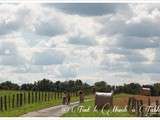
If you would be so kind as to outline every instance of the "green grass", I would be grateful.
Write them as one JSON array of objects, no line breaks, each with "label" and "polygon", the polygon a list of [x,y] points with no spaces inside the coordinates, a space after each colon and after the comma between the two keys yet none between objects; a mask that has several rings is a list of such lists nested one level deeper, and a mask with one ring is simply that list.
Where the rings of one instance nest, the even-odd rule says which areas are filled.
[{"label": "green grass", "polygon": [[[72,110],[64,114],[63,113],[63,117],[135,117],[135,114],[133,114],[126,112],[112,112],[111,108],[110,110],[104,110],[104,112],[100,111],[102,110],[96,111],[94,111],[94,100],[93,98],[89,101],[87,101],[82,104],[81,104],[73,109],[73,112]],[[125,96],[131,96],[128,94],[118,94],[114,96],[113,99],[116,98],[121,98]],[[82,111],[80,110],[80,106],[83,106],[84,109],[83,110],[89,109],[87,110],[89,111]]]},{"label": "green grass", "polygon": [[0,96],[7,95],[11,95],[19,93],[23,92],[22,91],[18,91],[14,90],[16,91],[12,90],[14,91],[10,90],[0,90]]},{"label": "green grass", "polygon": [[[62,99],[52,99],[52,100],[44,102],[40,102],[29,104],[23,105],[22,107],[14,108],[10,109],[6,111],[0,112],[0,117],[15,117],[20,116],[26,113],[38,110],[45,108],[51,107],[57,105],[61,104],[62,103]],[[4,91],[0,91],[0,96],[9,95],[18,94],[16,93],[20,93],[23,91],[6,91],[2,90]],[[77,97],[71,97],[71,102],[76,101],[80,98]]]},{"label": "green grass", "polygon": [[[61,99],[57,100],[54,100],[46,102],[43,102],[31,104],[26,105],[22,107],[16,108],[8,111],[2,112],[0,112],[0,117],[16,117],[32,111],[40,110],[41,109],[50,107],[61,104]],[[78,97],[75,97],[71,99],[72,102],[75,101],[79,100],[76,98]]]}]

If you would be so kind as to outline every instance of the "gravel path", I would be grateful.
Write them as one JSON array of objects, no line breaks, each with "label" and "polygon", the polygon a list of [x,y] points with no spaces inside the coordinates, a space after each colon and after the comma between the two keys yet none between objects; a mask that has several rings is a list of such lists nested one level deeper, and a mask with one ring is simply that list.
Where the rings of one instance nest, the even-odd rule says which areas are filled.
[{"label": "gravel path", "polygon": [[78,105],[80,103],[78,102],[74,102],[74,103],[69,104],[71,105],[60,105],[44,109],[32,112],[30,112],[21,116],[22,117],[60,117],[61,116],[66,112],[73,107]]}]

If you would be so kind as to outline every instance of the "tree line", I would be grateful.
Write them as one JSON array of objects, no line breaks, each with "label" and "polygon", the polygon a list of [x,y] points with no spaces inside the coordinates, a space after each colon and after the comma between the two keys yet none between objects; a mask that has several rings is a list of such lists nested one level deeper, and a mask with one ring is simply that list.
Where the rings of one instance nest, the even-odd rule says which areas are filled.
[{"label": "tree line", "polygon": [[58,92],[62,92],[66,91],[67,92],[75,92],[81,90],[82,90],[86,93],[91,93],[94,91],[105,92],[109,92],[114,91],[115,95],[117,93],[123,93],[136,94],[140,94],[142,87],[150,88],[151,90],[151,95],[156,96],[160,96],[160,83],[156,83],[152,85],[141,85],[137,83],[133,83],[121,85],[116,86],[114,85],[110,85],[108,84],[104,81],[94,82],[96,83],[92,86],[86,83],[83,83],[80,79],[74,80],[70,80],[62,82],[63,81],[58,81],[54,82],[50,80],[46,79],[42,79],[44,80],[39,80],[33,83],[27,83],[20,85],[13,83],[9,81],[4,82],[0,83],[0,89],[3,90],[17,90],[34,91],[49,91]]},{"label": "tree line", "polygon": [[160,96],[160,83],[156,83],[152,85],[141,85],[138,83],[132,83],[121,85],[115,86],[114,84],[113,86],[109,85],[104,81],[99,81],[101,82],[96,82],[94,85],[96,91],[107,92],[114,91],[115,95],[117,93],[123,93],[134,94],[138,94],[136,95],[140,94],[140,90],[141,91],[143,87],[148,88],[150,88],[151,92],[151,95],[154,96]]},{"label": "tree line", "polygon": [[54,82],[50,80],[46,79],[42,79],[44,80],[39,80],[33,83],[25,83],[21,85],[16,84],[11,82],[12,81],[8,81],[0,83],[0,89],[3,90],[17,90],[34,91],[46,91],[51,92],[49,91],[58,92],[65,92],[63,91],[70,92],[74,92],[78,91],[82,89],[84,89],[86,93],[90,91],[91,91],[91,86],[89,84],[85,83],[84,83],[80,80],[79,79],[75,80],[63,81],[65,82],[58,81]]}]

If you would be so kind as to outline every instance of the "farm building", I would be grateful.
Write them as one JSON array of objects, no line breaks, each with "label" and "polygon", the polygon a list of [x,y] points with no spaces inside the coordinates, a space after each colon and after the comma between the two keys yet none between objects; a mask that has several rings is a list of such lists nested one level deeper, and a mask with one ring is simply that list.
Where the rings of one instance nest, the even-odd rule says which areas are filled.
[{"label": "farm building", "polygon": [[146,96],[150,96],[151,95],[151,91],[150,88],[145,88],[143,87],[140,92],[140,94]]},{"label": "farm building", "polygon": [[96,105],[97,109],[108,108],[113,106],[113,93],[112,92],[110,93],[100,92],[96,92],[95,95],[95,107]]}]

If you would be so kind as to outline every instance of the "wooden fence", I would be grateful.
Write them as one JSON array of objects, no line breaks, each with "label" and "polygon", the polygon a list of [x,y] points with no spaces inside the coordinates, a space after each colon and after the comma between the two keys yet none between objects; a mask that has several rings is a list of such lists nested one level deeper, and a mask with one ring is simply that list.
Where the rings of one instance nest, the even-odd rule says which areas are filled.
[{"label": "wooden fence", "polygon": [[[12,109],[21,107],[27,104],[32,104],[41,102],[45,102],[53,100],[60,100],[62,98],[62,94],[64,93],[60,92],[43,92],[33,91],[35,92],[31,91],[33,92],[22,92],[13,94],[3,95],[1,96],[0,94],[0,110],[1,112],[10,110]],[[71,97],[76,96],[77,96],[77,95],[76,91],[75,93],[70,93]]]},{"label": "wooden fence", "polygon": [[143,117],[146,116],[160,116],[160,99],[156,99],[153,101],[152,99],[152,103],[150,97],[148,97],[148,103],[146,104],[143,99],[137,99],[134,97],[130,97],[128,101],[128,111],[131,112],[135,112],[137,116]]}]

